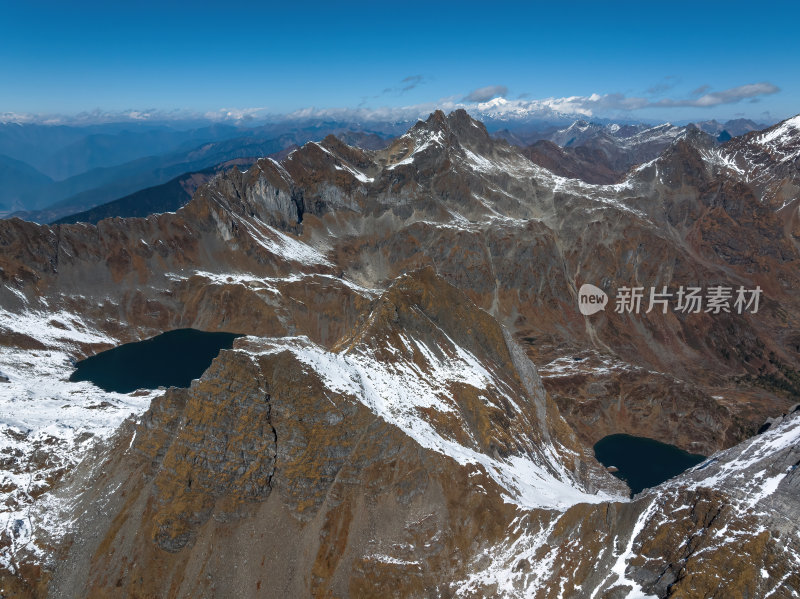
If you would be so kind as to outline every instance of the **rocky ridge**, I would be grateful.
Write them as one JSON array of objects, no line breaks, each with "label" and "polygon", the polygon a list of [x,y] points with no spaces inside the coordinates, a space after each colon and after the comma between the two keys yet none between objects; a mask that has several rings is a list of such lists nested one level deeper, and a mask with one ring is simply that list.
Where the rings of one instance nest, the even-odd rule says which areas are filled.
[{"label": "rocky ridge", "polygon": [[[707,567],[670,551],[674,538],[644,549],[642,530],[671,517],[684,539],[696,535],[697,510],[678,521],[677,503],[615,500],[616,482],[595,463],[586,447],[609,432],[643,433],[706,454],[730,447],[751,435],[764,419],[789,410],[798,363],[797,242],[785,211],[776,211],[719,148],[701,135],[688,135],[614,185],[593,185],[555,175],[489,135],[464,112],[436,113],[379,151],[353,149],[334,137],[306,145],[279,162],[264,158],[244,173],[234,168],[199,189],[190,203],[175,213],[53,227],[1,220],[3,336],[2,371],[11,374],[4,402],[40,401],[43,395],[28,363],[46,365],[47,399],[74,402],[75,388],[64,383],[71,359],[168,329],[188,326],[249,334],[232,352],[224,352],[197,385],[157,396],[139,425],[130,423],[80,467],[74,466],[91,436],[108,437],[130,408],[130,397],[110,398],[106,430],[57,418],[58,430],[27,421],[6,424],[5,436],[16,439],[7,471],[25,472],[35,437],[63,449],[64,462],[41,486],[41,499],[21,494],[18,481],[7,488],[6,583],[35,596],[50,585],[54,596],[111,595],[119,584],[129,595],[155,593],[158,580],[180,597],[213,592],[273,596],[277,591],[341,595],[384,591],[399,571],[412,572],[406,596],[436,587],[442,595],[612,596],[626,586],[659,596],[700,591]],[[757,314],[578,314],[576,288],[591,281],[612,293],[621,285],[738,284],[765,289],[765,301]],[[772,522],[779,509],[771,503],[794,478],[783,476],[763,499],[766,515],[736,522],[743,534],[763,539],[771,557],[753,596],[794,586],[791,538],[797,531]],[[274,561],[273,586],[265,587],[258,568],[241,566],[246,575],[224,574],[218,542],[233,556],[253,543],[250,531],[274,527],[286,538],[301,538],[286,562]],[[728,471],[700,486],[676,478],[674,492],[706,506],[724,505],[736,478]],[[570,556],[549,550],[568,538],[583,555],[569,579],[557,574],[573,564]],[[642,551],[675,574],[652,581],[640,566]],[[771,446],[757,467],[781,471],[782,449]],[[44,514],[61,510],[75,528],[60,532]],[[404,457],[388,471],[387,434]],[[260,547],[272,560],[285,542],[267,539]],[[397,539],[371,558],[374,539]],[[605,556],[595,571],[588,559],[603,547]],[[69,447],[85,433],[80,451]],[[82,398],[100,397],[87,387]]]}]

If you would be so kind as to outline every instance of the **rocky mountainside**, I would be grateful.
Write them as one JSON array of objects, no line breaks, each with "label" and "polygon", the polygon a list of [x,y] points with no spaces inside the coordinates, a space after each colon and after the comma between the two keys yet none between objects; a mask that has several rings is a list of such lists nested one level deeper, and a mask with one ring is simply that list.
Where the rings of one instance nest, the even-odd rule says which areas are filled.
[{"label": "rocky mountainside", "polygon": [[[245,171],[233,167],[197,189],[192,200],[177,212],[88,224],[40,225],[15,219],[0,221],[0,358],[4,481],[2,490],[7,522],[0,544],[3,592],[35,597],[357,596],[654,597],[789,597],[800,588],[796,481],[800,363],[798,209],[773,200],[774,178],[795,176],[783,158],[800,137],[791,122],[721,145],[695,128],[675,136],[663,152],[612,184],[593,184],[540,167],[462,111],[436,112],[382,149],[355,149],[334,136],[304,145],[281,160],[261,159]],[[126,395],[105,393],[88,383],[67,383],[72,361],[124,342],[183,327],[245,334],[189,388]],[[591,445],[612,432],[642,435],[713,457],[690,471],[629,501],[626,488],[593,459]],[[606,310],[586,316],[579,309],[579,288],[593,283],[610,297]],[[699,311],[677,309],[678,290],[700,286],[706,303]],[[624,309],[622,289],[642,288],[641,310]],[[760,291],[758,308],[734,303],[738,289]],[[729,301],[714,310],[713,288],[729,289]],[[767,137],[770,158],[756,158]],[[768,417],[771,427],[754,436]]]},{"label": "rocky mountainside", "polygon": [[630,168],[655,159],[681,136],[697,135],[694,131],[698,129],[713,138],[713,142],[722,143],[732,139],[765,128],[749,120],[738,119],[722,123],[712,120],[680,127],[667,123],[656,126],[640,124],[601,124],[578,120],[565,128],[544,130],[527,134],[505,130],[497,132],[494,136],[522,148],[522,152],[535,163],[561,176],[580,179],[588,183],[607,184],[621,182]]},{"label": "rocky mountainside", "polygon": [[527,157],[536,164],[543,167],[557,175],[567,178],[579,179],[587,183],[602,184],[611,184],[620,182],[624,177],[624,173],[618,171],[609,163],[609,158],[602,150],[581,145],[574,147],[562,147],[548,140],[541,140],[529,146],[521,149],[521,153]]},{"label": "rocky mountainside", "polygon": [[695,126],[680,127],[667,123],[656,126],[640,124],[601,124],[578,120],[565,128],[535,133],[527,138],[534,143],[524,143],[523,138],[510,132],[500,132],[494,135],[522,148],[522,152],[535,163],[561,176],[580,179],[588,183],[609,184],[622,181],[630,168],[655,159],[678,138],[688,134]]},{"label": "rocky mountainside", "polygon": [[733,139],[724,146],[723,158],[732,169],[739,169],[746,180],[766,202],[778,209],[792,207],[784,212],[796,212],[798,192],[800,188],[800,115],[762,131],[753,132],[739,138]]}]

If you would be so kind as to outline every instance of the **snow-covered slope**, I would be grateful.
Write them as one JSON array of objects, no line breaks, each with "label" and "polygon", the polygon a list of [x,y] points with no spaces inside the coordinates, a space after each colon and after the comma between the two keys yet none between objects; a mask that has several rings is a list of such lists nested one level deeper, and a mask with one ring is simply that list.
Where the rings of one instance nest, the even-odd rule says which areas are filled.
[{"label": "snow-covered slope", "polygon": [[33,310],[13,314],[3,309],[0,313],[0,334],[26,335],[30,348],[0,347],[0,371],[9,381],[0,384],[0,529],[0,564],[14,572],[14,555],[23,549],[36,547],[31,544],[31,532],[42,526],[41,517],[32,511],[33,503],[47,500],[47,493],[87,452],[97,441],[108,439],[128,416],[140,416],[149,406],[157,391],[126,394],[107,392],[88,382],[69,382],[74,360],[87,347],[114,346],[119,341],[96,329],[78,314],[62,311]]},{"label": "snow-covered slope", "polygon": [[493,589],[493,596],[515,598],[540,596],[593,598],[614,596],[642,599],[664,597],[795,597],[800,579],[800,555],[796,549],[800,533],[796,495],[800,479],[800,409],[776,422],[768,431],[728,450],[717,453],[697,467],[657,487],[643,492],[631,503],[605,506],[603,512],[579,507],[544,523],[529,515],[518,516],[507,541],[476,561],[474,575],[454,585],[458,593],[479,595]]},{"label": "snow-covered slope", "polygon": [[531,401],[525,397],[515,397],[514,391],[492,373],[473,355],[442,333],[442,345],[431,346],[408,335],[400,335],[401,347],[383,350],[392,354],[392,361],[375,359],[376,348],[360,347],[343,352],[329,352],[305,338],[285,338],[260,342],[260,348],[251,350],[257,355],[288,351],[322,378],[331,392],[351,396],[387,422],[396,426],[423,447],[453,459],[459,464],[480,466],[507,492],[506,499],[524,508],[541,508],[563,510],[577,503],[595,503],[621,498],[618,494],[586,488],[586,484],[564,467],[564,455],[570,451],[551,440],[514,439],[520,444],[515,453],[504,457],[485,453],[479,440],[462,419],[463,408],[458,401],[459,394],[471,393],[488,406],[503,406],[513,417],[524,418],[526,408],[518,405],[519,401]]}]

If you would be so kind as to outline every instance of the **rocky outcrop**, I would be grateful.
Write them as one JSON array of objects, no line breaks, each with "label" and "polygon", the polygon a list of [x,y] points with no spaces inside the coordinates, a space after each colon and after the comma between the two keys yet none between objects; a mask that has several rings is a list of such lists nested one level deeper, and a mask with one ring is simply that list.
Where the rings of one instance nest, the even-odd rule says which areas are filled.
[{"label": "rocky outcrop", "polygon": [[555,174],[563,177],[579,179],[588,183],[599,184],[612,184],[621,180],[626,173],[615,171],[608,162],[608,158],[600,149],[581,146],[563,148],[554,143],[547,140],[541,140],[521,150],[523,154],[536,164],[551,171]]}]

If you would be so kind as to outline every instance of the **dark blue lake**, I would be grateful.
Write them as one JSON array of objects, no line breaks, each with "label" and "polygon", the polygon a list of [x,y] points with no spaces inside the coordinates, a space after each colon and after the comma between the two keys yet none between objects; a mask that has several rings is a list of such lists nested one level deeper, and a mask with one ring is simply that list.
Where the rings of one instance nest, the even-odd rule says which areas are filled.
[{"label": "dark blue lake", "polygon": [[603,438],[594,445],[595,457],[606,467],[614,466],[619,470],[613,474],[627,483],[633,495],[647,488],[655,486],[702,462],[707,457],[697,454],[691,454],[675,446],[644,437],[639,437],[623,434],[615,434]]},{"label": "dark blue lake", "polygon": [[139,389],[155,389],[161,386],[188,387],[192,380],[200,377],[222,349],[230,349],[237,334],[199,331],[192,329],[180,329],[167,332],[147,340],[125,344],[90,357],[77,363],[75,372],[70,376],[70,381],[90,381],[107,391],[126,393]]}]

